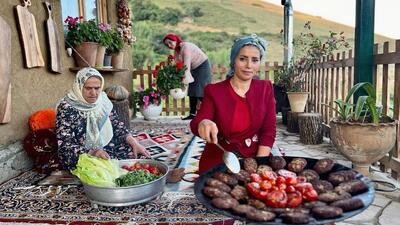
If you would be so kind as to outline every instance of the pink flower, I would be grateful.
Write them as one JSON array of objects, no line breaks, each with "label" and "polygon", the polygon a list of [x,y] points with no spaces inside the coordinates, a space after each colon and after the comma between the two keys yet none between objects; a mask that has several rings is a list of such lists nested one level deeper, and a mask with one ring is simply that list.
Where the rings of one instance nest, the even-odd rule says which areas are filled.
[{"label": "pink flower", "polygon": [[146,95],[142,97],[144,98],[142,99],[144,103],[144,104],[148,104],[149,102],[149,96]]},{"label": "pink flower", "polygon": [[156,83],[152,82],[154,83],[151,83],[152,88],[153,87],[156,87]]},{"label": "pink flower", "polygon": [[105,32],[109,30],[111,30],[111,25],[105,23],[101,23],[97,25],[99,26],[98,27],[100,31]]},{"label": "pink flower", "polygon": [[153,102],[155,105],[158,105],[159,103],[158,99],[154,99]]},{"label": "pink flower", "polygon": [[144,87],[139,85],[136,87],[136,88],[138,92],[140,92],[144,91]]},{"label": "pink flower", "polygon": [[164,96],[163,94],[161,97],[162,100],[165,100],[166,98],[165,94]]}]

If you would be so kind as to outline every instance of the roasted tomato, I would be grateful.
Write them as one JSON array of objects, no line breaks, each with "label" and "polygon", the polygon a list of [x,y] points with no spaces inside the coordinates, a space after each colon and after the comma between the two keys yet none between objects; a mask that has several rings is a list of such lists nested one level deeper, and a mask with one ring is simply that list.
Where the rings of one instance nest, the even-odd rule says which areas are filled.
[{"label": "roasted tomato", "polygon": [[304,193],[303,195],[303,199],[306,201],[316,201],[318,198],[318,193],[313,189],[311,190],[310,190]]},{"label": "roasted tomato", "polygon": [[277,171],[277,174],[286,178],[289,177],[297,177],[296,173],[292,172],[288,170],[282,169],[281,169]]},{"label": "roasted tomato", "polygon": [[287,202],[287,195],[285,191],[278,190],[276,191],[271,191],[268,195],[267,199],[266,200],[266,204],[269,206],[276,208],[282,208],[286,206]]},{"label": "roasted tomato", "polygon": [[261,190],[260,189],[260,184],[256,182],[250,182],[252,183],[247,183],[246,186],[247,191],[253,196],[257,198],[257,195],[258,197]]},{"label": "roasted tomato", "polygon": [[296,190],[301,191],[299,192],[303,194],[309,191],[314,190],[312,184],[307,182],[303,182],[305,183],[299,183],[295,185]]},{"label": "roasted tomato", "polygon": [[298,191],[293,191],[295,192],[288,193],[287,196],[288,200],[287,201],[287,207],[295,208],[296,207],[302,203],[302,198],[303,198],[301,193]]},{"label": "roasted tomato", "polygon": [[296,189],[293,185],[289,185],[285,188],[287,189],[285,190],[287,193],[291,193],[296,191]]},{"label": "roasted tomato", "polygon": [[265,180],[261,182],[260,185],[261,190],[266,191],[271,189],[273,185],[272,185],[270,181],[266,180]]},{"label": "roasted tomato", "polygon": [[256,173],[252,173],[250,176],[252,182],[256,182],[259,183],[263,181],[262,177],[258,174]]},{"label": "roasted tomato", "polygon": [[278,176],[276,180],[276,183],[279,184],[284,184],[286,181],[285,177],[281,176]]},{"label": "roasted tomato", "polygon": [[277,174],[275,172],[271,171],[262,171],[261,176],[264,180],[275,181],[277,178]]},{"label": "roasted tomato", "polygon": [[295,177],[286,177],[286,184],[289,185],[296,185],[297,183],[297,178]]}]

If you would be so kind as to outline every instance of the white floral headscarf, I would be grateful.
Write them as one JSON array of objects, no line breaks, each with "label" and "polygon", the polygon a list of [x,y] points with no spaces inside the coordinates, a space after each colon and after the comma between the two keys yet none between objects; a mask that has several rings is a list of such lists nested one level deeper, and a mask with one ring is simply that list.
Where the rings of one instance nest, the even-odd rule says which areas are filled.
[{"label": "white floral headscarf", "polygon": [[[85,147],[88,149],[101,149],[109,143],[113,136],[113,131],[111,122],[109,116],[113,107],[113,105],[103,90],[104,84],[104,79],[100,73],[96,69],[87,67],[88,68],[84,68],[77,72],[75,80],[72,88],[67,95],[66,99],[68,103],[82,113],[87,119],[86,128],[86,132]],[[91,77],[97,77],[101,80],[101,84],[100,93],[98,98],[95,103],[89,103],[83,98],[82,92],[85,82]]]}]

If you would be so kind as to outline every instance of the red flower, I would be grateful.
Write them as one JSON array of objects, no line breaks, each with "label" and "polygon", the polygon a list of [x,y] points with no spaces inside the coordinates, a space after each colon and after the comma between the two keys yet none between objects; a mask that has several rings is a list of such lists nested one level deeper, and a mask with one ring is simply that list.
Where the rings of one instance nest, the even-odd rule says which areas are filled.
[{"label": "red flower", "polygon": [[[156,64],[155,69],[157,72],[160,68],[160,66],[158,65],[157,66]],[[161,64],[161,63],[160,62],[160,64]]]},{"label": "red flower", "polygon": [[177,69],[181,69],[185,66],[184,65],[183,61],[177,61],[176,63],[176,67]]},{"label": "red flower", "polygon": [[165,62],[163,61],[160,62],[160,67],[165,65]]},{"label": "red flower", "polygon": [[172,55],[168,55],[168,61],[169,63],[173,61],[174,59],[175,61],[175,57]]}]

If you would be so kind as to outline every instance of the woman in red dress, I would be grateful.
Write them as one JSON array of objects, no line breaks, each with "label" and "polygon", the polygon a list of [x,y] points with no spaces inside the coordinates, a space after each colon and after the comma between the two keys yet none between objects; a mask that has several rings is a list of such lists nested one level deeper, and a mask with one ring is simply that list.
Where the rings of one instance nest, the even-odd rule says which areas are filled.
[{"label": "woman in red dress", "polygon": [[272,82],[265,80],[261,80],[253,79],[256,75],[260,68],[261,62],[265,52],[267,43],[264,39],[253,34],[237,39],[234,43],[231,50],[230,65],[230,71],[227,76],[227,79],[218,83],[210,84],[205,87],[204,96],[201,106],[196,116],[190,123],[191,129],[194,134],[201,137],[207,142],[205,148],[200,158],[199,169],[200,174],[213,167],[223,162],[222,158],[223,152],[214,144],[219,143],[229,150],[237,153],[242,157],[258,157],[269,156],[272,147],[275,140],[276,128],[275,101]]}]

